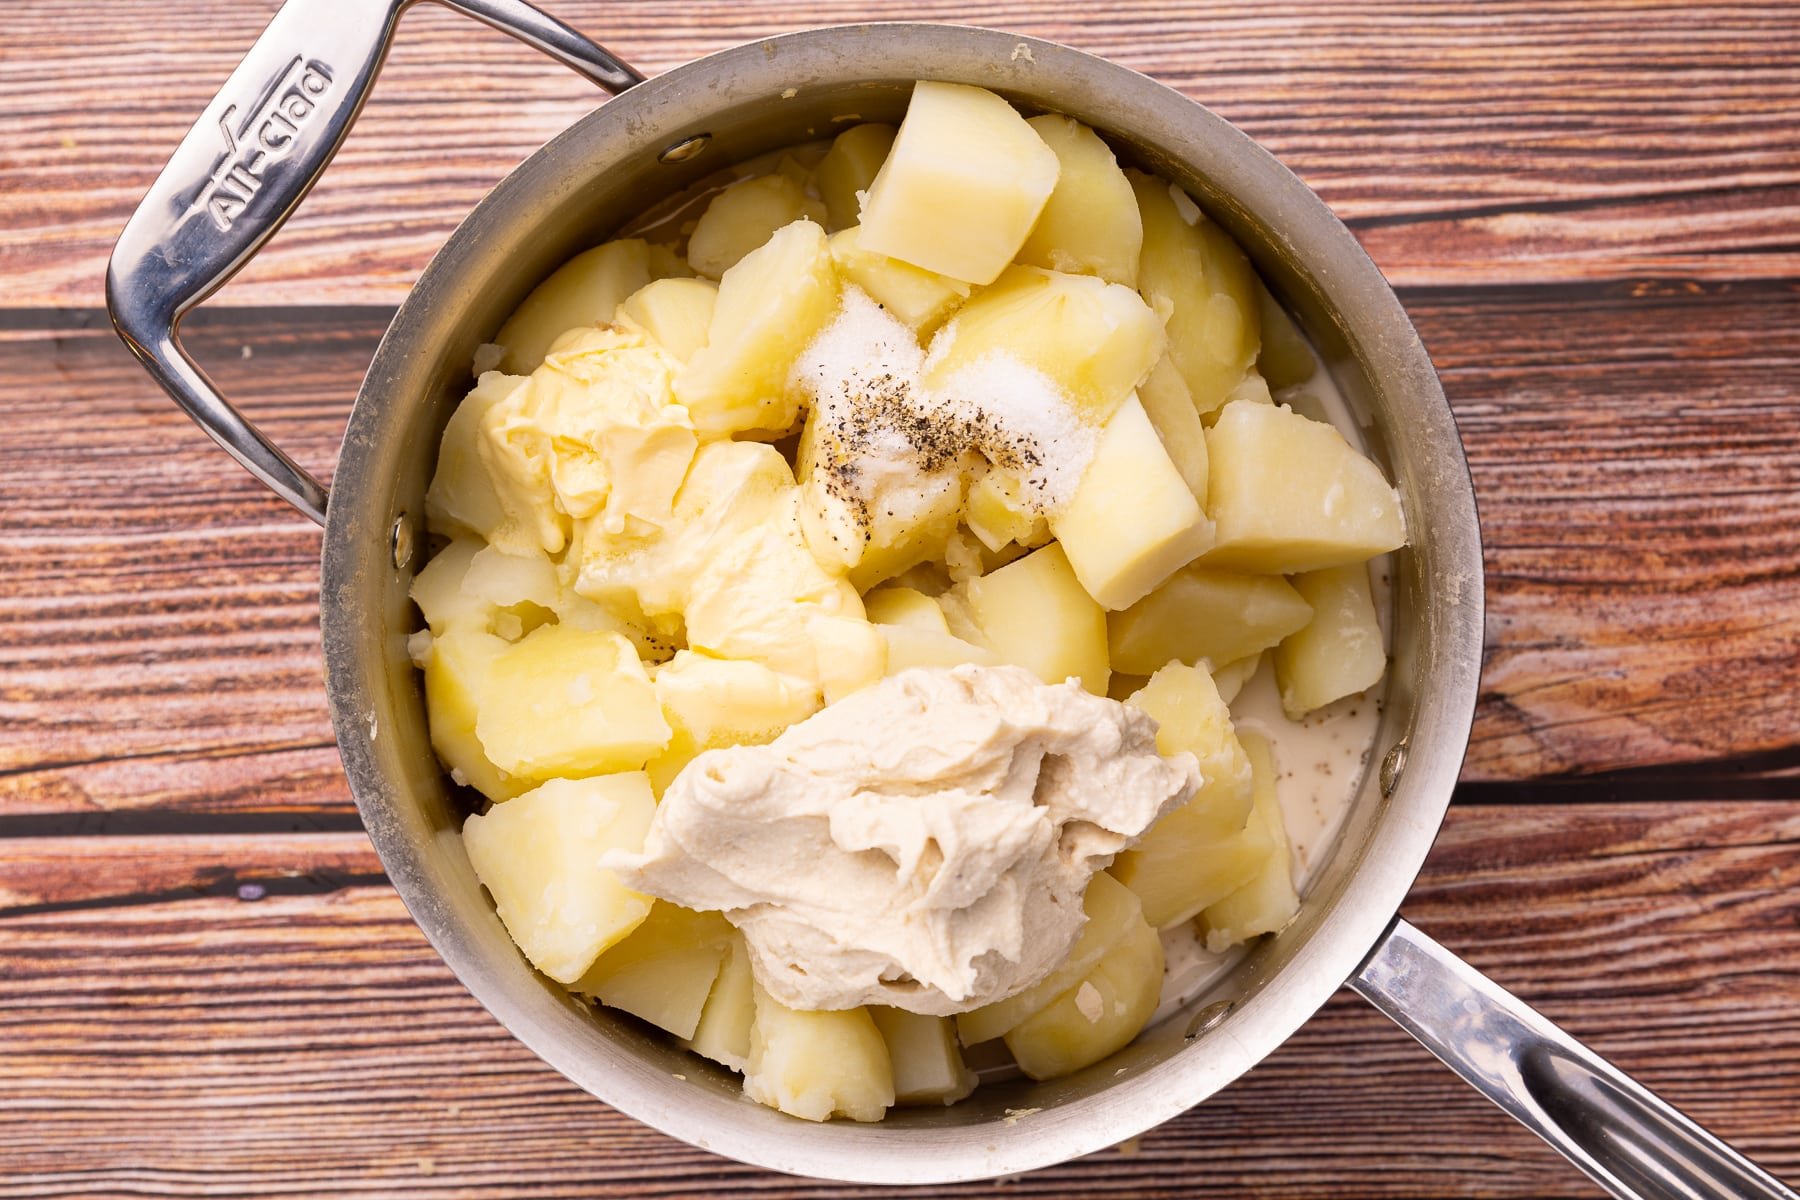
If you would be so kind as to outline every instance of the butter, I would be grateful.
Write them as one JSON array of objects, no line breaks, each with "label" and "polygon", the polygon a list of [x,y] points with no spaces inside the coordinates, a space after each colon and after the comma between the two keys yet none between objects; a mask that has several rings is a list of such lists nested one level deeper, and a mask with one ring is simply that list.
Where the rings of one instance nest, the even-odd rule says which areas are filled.
[{"label": "butter", "polygon": [[1037,983],[1066,958],[1083,922],[1082,898],[1090,879],[1164,814],[1192,797],[1202,780],[1192,755],[1158,756],[1154,722],[1141,712],[1086,692],[1073,682],[1049,686],[1019,667],[964,666],[907,670],[835,703],[762,746],[733,746],[701,754],[668,786],[641,853],[617,852],[602,859],[628,886],[693,909],[721,911],[744,935],[758,983],[791,1008],[817,1010],[877,1004],[945,1016],[999,1001]]}]

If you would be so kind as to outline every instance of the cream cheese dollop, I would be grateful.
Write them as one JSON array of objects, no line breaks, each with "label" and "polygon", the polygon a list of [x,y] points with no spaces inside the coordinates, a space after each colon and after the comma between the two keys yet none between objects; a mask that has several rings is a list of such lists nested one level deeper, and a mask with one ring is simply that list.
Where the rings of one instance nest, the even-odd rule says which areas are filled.
[{"label": "cream cheese dollop", "polygon": [[690,908],[722,911],[744,934],[757,980],[773,997],[792,1008],[818,1010],[877,1004],[942,1016],[1002,1000],[1040,980],[1067,957],[1083,922],[1082,898],[1090,877],[1202,785],[1194,756],[1157,754],[1154,721],[1142,712],[1083,690],[1075,680],[1048,686],[1020,667],[959,666],[908,670],[861,690],[790,727],[770,744],[708,750],[681,772],[664,795],[641,853],[612,852],[601,861],[629,886]]}]

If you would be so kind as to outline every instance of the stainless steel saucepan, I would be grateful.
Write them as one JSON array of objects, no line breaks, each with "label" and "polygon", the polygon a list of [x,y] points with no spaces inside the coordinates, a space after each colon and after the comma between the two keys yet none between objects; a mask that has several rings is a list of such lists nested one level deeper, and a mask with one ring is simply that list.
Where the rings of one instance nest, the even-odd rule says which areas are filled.
[{"label": "stainless steel saucepan", "polygon": [[[518,0],[444,0],[453,7],[536,45],[618,96],[534,153],[477,206],[424,272],[379,346],[350,417],[330,495],[232,408],[180,346],[179,320],[254,254],[305,195],[358,113],[406,0],[290,0],[183,141],[118,241],[106,280],[117,331],[164,388],[225,448],[278,493],[325,527],[321,615],[329,697],[345,767],[373,844],[420,926],[468,988],[524,1043],[595,1096],[673,1136],[753,1165],[850,1181],[920,1184],[1036,1169],[1125,1140],[1201,1102],[1277,1048],[1346,981],[1497,1103],[1617,1196],[1796,1196],[1396,915],[1445,815],[1469,733],[1482,645],[1482,564],[1474,498],[1459,437],[1427,354],[1385,280],[1325,204],[1265,151],[1211,112],[1137,73],[1057,44],[982,29],[918,24],[830,27],[742,45],[647,80],[598,46]],[[1392,666],[1377,748],[1338,842],[1290,929],[1264,941],[1222,982],[1105,1062],[1054,1083],[996,1083],[951,1108],[899,1109],[880,1125],[809,1125],[743,1100],[736,1078],[537,976],[507,937],[460,847],[460,813],[429,744],[419,683],[405,647],[415,621],[408,592],[439,432],[469,383],[472,356],[535,282],[654,203],[729,163],[830,134],[846,118],[898,122],[916,78],[986,86],[1027,109],[1064,112],[1102,131],[1123,160],[1177,181],[1241,244],[1320,349],[1405,503],[1414,542],[1395,559]]]}]

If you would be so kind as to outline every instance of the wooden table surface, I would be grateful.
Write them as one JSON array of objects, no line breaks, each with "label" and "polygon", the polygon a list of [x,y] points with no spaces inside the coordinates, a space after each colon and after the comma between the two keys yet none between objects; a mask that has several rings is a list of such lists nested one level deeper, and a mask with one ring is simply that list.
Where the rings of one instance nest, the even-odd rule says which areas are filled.
[{"label": "wooden table surface", "polygon": [[[651,74],[745,39],[842,19],[920,17],[988,24],[1064,41],[1147,72],[1207,103],[1272,148],[1343,216],[1399,290],[1437,364],[1466,440],[1484,522],[1489,620],[1484,685],[1462,787],[1405,914],[1777,1173],[1800,1180],[1800,13],[1791,2],[1639,5],[1535,0],[1422,4],[619,2],[555,0],[557,11]],[[590,1100],[512,1040],[455,981],[410,922],[360,830],[325,716],[316,616],[319,533],[212,448],[126,355],[103,317],[101,280],[110,243],[173,146],[272,12],[272,0],[10,2],[0,34],[0,356],[11,412],[0,458],[0,1196],[826,1196],[854,1191],[766,1174],[687,1149]],[[351,397],[393,307],[459,218],[510,167],[597,102],[586,84],[502,36],[426,4],[406,17],[387,72],[332,171],[274,245],[190,322],[190,344],[229,394],[309,469],[329,474]],[[932,1195],[1587,1196],[1595,1189],[1358,1001],[1340,996],[1283,1049],[1212,1101],[1126,1148],[1000,1183],[928,1191]]]}]

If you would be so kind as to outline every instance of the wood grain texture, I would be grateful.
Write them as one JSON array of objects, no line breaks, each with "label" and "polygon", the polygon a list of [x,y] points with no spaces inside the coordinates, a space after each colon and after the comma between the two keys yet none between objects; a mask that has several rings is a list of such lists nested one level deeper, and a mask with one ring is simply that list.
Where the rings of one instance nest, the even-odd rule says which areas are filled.
[{"label": "wood grain texture", "polygon": [[[1468,446],[1485,528],[1490,618],[1484,693],[1465,777],[1495,780],[1713,760],[1800,746],[1800,421],[1800,289],[1773,284],[1704,288],[1422,292],[1407,299],[1441,370]],[[318,532],[258,486],[167,402],[106,329],[91,323],[0,334],[0,369],[19,382],[12,437],[0,444],[0,671],[0,814],[132,808],[349,810],[323,703],[316,621]],[[224,388],[308,467],[327,476],[350,400],[387,315],[366,310],[249,311],[206,312],[194,320],[193,345]]]},{"label": "wood grain texture", "polygon": [[[353,834],[281,839],[164,839],[125,846],[94,838],[0,863],[0,896],[65,897],[81,907],[0,918],[0,1196],[675,1196],[725,1193],[786,1197],[878,1194],[768,1175],[683,1147],[591,1101],[512,1040],[446,972],[385,886],[367,844]],[[1778,1174],[1800,1174],[1800,814],[1791,804],[1455,809],[1406,913]],[[1371,1009],[1341,996],[1262,1066],[1193,1113],[1147,1135],[1131,1155],[1115,1151],[1000,1183],[918,1191],[929,1196],[1434,1196],[1557,1197],[1595,1194],[1574,1171],[1474,1095]],[[187,897],[119,895],[117,904],[94,907],[96,876],[140,886],[119,864],[133,853],[154,860],[158,879],[200,883]],[[317,893],[236,900],[236,886],[312,876]]]},{"label": "wood grain texture", "polygon": [[[1784,0],[1740,4],[1505,2],[1480,6],[1321,3],[1250,10],[1225,2],[1074,6],[1037,0],[995,3],[611,3],[559,0],[555,11],[651,74],[742,41],[818,24],[871,19],[922,19],[986,24],[1059,40],[1146,72],[1209,105],[1269,146],[1350,221],[1387,275],[1404,286],[1639,278],[1792,278],[1800,248],[1800,19]],[[111,242],[163,162],[275,9],[273,0],[174,0],[148,9],[29,0],[9,5],[0,63],[0,267],[8,305],[96,306]],[[293,222],[224,295],[235,304],[395,303],[461,217],[509,168],[597,103],[591,86],[506,38],[428,4],[407,15],[387,70],[337,162]]]}]

